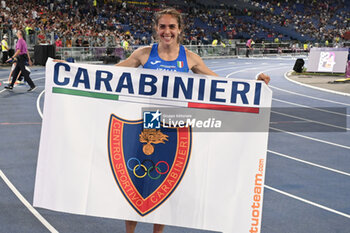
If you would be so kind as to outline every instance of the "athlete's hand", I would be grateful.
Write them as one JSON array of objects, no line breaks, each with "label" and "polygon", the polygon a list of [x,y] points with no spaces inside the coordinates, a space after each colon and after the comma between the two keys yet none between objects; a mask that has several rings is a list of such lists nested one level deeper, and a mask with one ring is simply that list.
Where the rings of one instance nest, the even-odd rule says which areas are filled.
[{"label": "athlete's hand", "polygon": [[67,63],[65,60],[55,59],[52,61],[54,62]]},{"label": "athlete's hand", "polygon": [[267,75],[263,73],[260,73],[258,76],[257,80],[261,80],[265,82],[267,85],[270,81],[270,76]]}]

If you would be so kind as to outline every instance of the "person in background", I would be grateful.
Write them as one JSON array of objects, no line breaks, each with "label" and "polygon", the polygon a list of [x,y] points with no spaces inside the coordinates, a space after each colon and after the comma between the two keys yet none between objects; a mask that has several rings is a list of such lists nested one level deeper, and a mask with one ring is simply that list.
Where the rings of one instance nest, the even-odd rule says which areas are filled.
[{"label": "person in background", "polygon": [[7,43],[8,36],[5,34],[2,41],[1,40],[2,52],[2,62],[3,64],[7,61],[8,57],[9,50],[8,45],[8,41]]},{"label": "person in background", "polygon": [[[20,70],[24,77],[24,80],[29,84],[30,88],[29,90],[28,88],[28,92],[33,91],[37,88],[36,87],[34,83],[30,77],[30,72],[25,68],[26,64],[27,61],[31,67],[32,64],[26,42],[23,37],[24,33],[20,30],[17,30],[16,34],[18,38],[18,40],[16,44],[15,54],[9,59],[6,61],[8,62],[15,58],[17,58],[17,64],[13,72],[14,77],[18,77],[17,76]],[[12,90],[15,82],[17,78],[13,78],[10,85],[5,86],[5,89]]]},{"label": "person in background", "polygon": [[[12,79],[15,78],[16,78],[15,84],[24,84],[23,79],[24,76],[23,75],[21,71],[20,70],[16,77],[15,75],[14,77],[14,71],[17,64],[17,60],[16,57],[13,61],[10,74],[9,73],[9,77],[7,83],[11,83]],[[31,70],[30,69],[26,64],[25,68],[30,74]]]},{"label": "person in background", "polygon": [[66,47],[72,47],[72,41],[70,37],[66,39]]},{"label": "person in background", "polygon": [[58,37],[55,42],[56,49],[59,47],[63,47],[63,45],[62,41],[60,37]]},{"label": "person in background", "polygon": [[246,57],[249,57],[250,52],[252,48],[252,47],[255,43],[252,38],[251,38],[247,40],[246,45]]}]

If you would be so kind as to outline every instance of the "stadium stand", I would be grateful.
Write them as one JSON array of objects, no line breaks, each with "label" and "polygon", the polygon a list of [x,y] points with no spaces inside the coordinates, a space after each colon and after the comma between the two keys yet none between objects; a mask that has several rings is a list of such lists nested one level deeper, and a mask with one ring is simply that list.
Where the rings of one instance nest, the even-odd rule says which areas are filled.
[{"label": "stadium stand", "polygon": [[[153,12],[165,7],[171,6],[182,11],[185,17],[184,45],[210,45],[215,38],[219,41],[239,40],[243,43],[252,36],[256,42],[280,42],[320,43],[329,46],[338,46],[350,39],[350,0],[320,1],[293,0],[286,1],[270,0],[266,1],[256,0],[241,0],[237,1],[219,0],[202,1],[192,0],[179,1],[173,0],[136,0],[132,1],[110,0],[99,1],[87,0],[35,0],[31,1],[17,0],[2,0],[0,18],[0,37],[6,34],[10,38],[9,43],[10,47],[14,46],[14,37],[17,29],[25,29],[27,42],[32,49],[36,45],[55,44],[57,48],[84,47],[121,47],[126,39],[130,45],[135,46],[150,44],[154,41],[152,34],[152,18]],[[103,55],[107,51],[102,51]]]},{"label": "stadium stand", "polygon": [[255,21],[260,22],[263,24],[273,24],[270,26],[276,26],[280,32],[288,35],[292,38],[301,41],[313,41],[317,42],[339,40],[342,36],[344,40],[345,32],[349,30],[350,24],[349,18],[350,16],[350,2],[347,0],[339,0],[335,1],[265,1],[251,1],[251,4],[263,10],[264,14],[261,13],[254,16]]}]

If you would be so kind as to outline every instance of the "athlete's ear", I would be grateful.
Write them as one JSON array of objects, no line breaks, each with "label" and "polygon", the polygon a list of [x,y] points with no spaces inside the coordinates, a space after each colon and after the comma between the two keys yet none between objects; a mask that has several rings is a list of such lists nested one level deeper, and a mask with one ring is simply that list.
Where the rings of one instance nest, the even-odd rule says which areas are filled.
[{"label": "athlete's ear", "polygon": [[182,29],[180,28],[178,28],[179,33],[179,37],[181,37],[182,33]]}]

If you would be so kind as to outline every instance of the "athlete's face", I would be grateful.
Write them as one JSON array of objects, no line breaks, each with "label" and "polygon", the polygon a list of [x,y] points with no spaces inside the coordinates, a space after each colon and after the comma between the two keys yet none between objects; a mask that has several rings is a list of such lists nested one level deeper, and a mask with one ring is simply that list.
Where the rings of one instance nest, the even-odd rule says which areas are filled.
[{"label": "athlete's face", "polygon": [[178,38],[180,34],[181,30],[180,31],[179,26],[176,18],[170,15],[164,15],[160,18],[159,19],[158,24],[156,30],[156,31],[161,43],[164,43],[169,45],[174,43],[175,44],[179,43],[178,42]]}]

